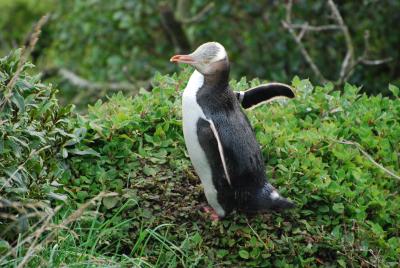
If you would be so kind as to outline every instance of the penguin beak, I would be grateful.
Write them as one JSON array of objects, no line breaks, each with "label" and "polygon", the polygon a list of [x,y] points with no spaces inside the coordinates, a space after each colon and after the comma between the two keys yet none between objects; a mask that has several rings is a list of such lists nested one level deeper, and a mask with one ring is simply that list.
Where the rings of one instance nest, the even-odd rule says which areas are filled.
[{"label": "penguin beak", "polygon": [[188,55],[177,55],[173,56],[170,60],[171,62],[182,63],[186,63],[191,64],[195,63],[195,61],[192,56]]}]

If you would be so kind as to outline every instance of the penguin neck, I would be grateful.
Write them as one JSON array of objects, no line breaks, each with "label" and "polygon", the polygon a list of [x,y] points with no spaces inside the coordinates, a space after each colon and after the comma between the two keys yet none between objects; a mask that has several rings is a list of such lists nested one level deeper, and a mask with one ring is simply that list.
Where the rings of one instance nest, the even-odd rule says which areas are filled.
[{"label": "penguin neck", "polygon": [[204,83],[203,85],[211,89],[215,92],[216,91],[223,91],[227,89],[229,85],[229,75],[230,69],[229,71],[229,66],[228,66],[222,70],[217,70],[219,71],[211,74],[202,75],[204,76]]}]

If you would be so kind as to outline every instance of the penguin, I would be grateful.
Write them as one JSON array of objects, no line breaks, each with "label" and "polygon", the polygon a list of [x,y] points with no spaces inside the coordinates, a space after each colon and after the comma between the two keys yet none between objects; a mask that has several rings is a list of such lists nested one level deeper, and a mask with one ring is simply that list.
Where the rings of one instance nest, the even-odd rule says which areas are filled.
[{"label": "penguin", "polygon": [[198,47],[195,51],[187,55],[176,55],[171,58],[171,62],[189,64],[195,68],[184,90],[182,97],[182,124],[185,143],[192,164],[203,185],[206,199],[211,208],[206,210],[211,212],[211,220],[219,220],[230,214],[234,209],[248,213],[261,213],[271,210],[294,208],[294,203],[281,196],[275,188],[268,182],[265,171],[265,164],[261,150],[249,121],[242,108],[249,109],[278,97],[294,98],[295,94],[290,86],[279,83],[272,83],[252,88],[243,92],[233,92],[229,85],[229,75],[230,69],[228,57],[225,49],[219,42],[207,42]]}]

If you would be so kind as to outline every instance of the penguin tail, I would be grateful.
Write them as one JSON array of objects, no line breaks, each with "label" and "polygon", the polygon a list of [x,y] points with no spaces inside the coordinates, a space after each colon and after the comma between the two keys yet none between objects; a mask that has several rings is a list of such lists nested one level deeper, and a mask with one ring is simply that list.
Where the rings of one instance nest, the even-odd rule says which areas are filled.
[{"label": "penguin tail", "polygon": [[294,208],[296,206],[295,203],[281,196],[275,188],[269,183],[265,182],[264,186],[255,190],[251,191],[245,191],[242,193],[238,193],[238,196],[244,196],[238,200],[242,210],[250,213],[259,212],[266,212],[272,210],[282,210]]},{"label": "penguin tail", "polygon": [[267,189],[273,190],[269,192],[267,199],[267,203],[270,203],[271,209],[278,210],[290,209],[295,207],[295,203],[281,196],[278,192],[271,184],[267,183],[265,187]]},{"label": "penguin tail", "polygon": [[273,200],[272,204],[272,208],[278,210],[282,210],[295,208],[296,207],[295,203],[283,197],[276,198],[278,199]]}]

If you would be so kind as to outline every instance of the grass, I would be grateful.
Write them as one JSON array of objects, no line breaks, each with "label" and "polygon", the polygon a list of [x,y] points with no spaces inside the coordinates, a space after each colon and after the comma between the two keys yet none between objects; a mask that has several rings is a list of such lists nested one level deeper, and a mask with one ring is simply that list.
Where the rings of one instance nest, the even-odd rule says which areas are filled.
[{"label": "grass", "polygon": [[[176,227],[172,224],[162,224],[153,228],[146,226],[146,221],[142,221],[142,225],[137,234],[136,238],[131,238],[129,233],[115,240],[114,234],[130,224],[133,220],[127,219],[116,224],[112,223],[115,218],[127,207],[128,203],[137,203],[132,198],[116,212],[114,216],[102,222],[97,219],[102,216],[99,210],[101,202],[97,202],[95,209],[86,211],[69,227],[61,224],[75,212],[77,208],[69,207],[61,209],[54,217],[51,224],[45,222],[47,232],[41,236],[42,242],[30,252],[27,252],[27,247],[23,241],[32,240],[33,231],[26,237],[20,235],[15,246],[8,253],[14,252],[0,259],[1,267],[20,267],[24,266],[33,267],[117,267],[125,266],[152,267],[176,267],[181,265],[186,266],[190,263],[194,265],[201,256],[191,256],[189,251],[185,250],[185,243],[194,238],[188,236],[179,245],[167,238],[170,229]],[[155,257],[147,254],[153,248],[155,243],[161,247],[158,249],[159,255]],[[132,249],[121,249],[126,242],[124,240],[134,240]],[[50,240],[46,240],[54,231],[56,234]]]}]

